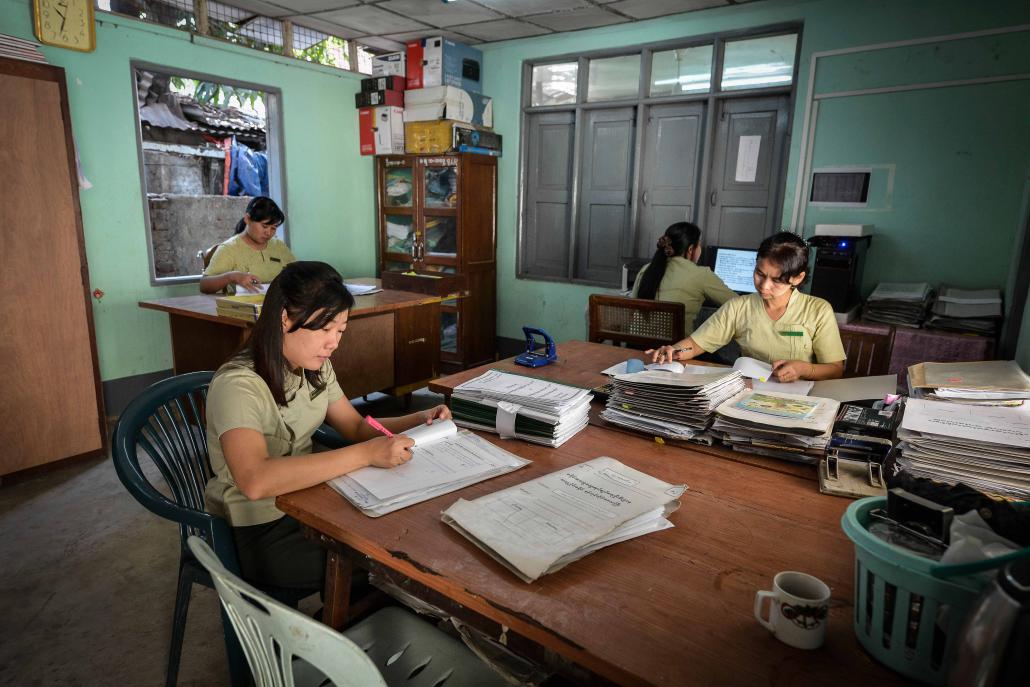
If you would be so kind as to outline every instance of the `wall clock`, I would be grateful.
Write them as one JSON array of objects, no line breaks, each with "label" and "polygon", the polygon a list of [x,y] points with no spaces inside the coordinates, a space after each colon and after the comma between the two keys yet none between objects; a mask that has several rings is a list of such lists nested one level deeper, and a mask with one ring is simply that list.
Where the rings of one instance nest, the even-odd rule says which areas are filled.
[{"label": "wall clock", "polygon": [[33,0],[34,27],[36,37],[44,44],[85,52],[94,51],[96,43],[93,0]]}]

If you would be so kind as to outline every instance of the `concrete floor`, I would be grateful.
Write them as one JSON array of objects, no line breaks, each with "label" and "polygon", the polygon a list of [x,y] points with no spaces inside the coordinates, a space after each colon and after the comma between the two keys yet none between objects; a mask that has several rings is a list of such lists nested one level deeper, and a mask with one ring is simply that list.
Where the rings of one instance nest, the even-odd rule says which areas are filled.
[{"label": "concrete floor", "polygon": [[[97,459],[61,466],[33,479],[0,487],[0,685],[160,685],[164,683],[175,589],[179,544],[178,527],[144,510],[122,487],[109,459]],[[228,679],[216,592],[195,585],[190,606],[178,685],[223,685]],[[359,398],[354,404],[360,411],[388,416],[404,413],[397,400],[375,393],[366,405]],[[441,402],[443,398],[424,390],[415,393],[411,409],[424,409]]]}]

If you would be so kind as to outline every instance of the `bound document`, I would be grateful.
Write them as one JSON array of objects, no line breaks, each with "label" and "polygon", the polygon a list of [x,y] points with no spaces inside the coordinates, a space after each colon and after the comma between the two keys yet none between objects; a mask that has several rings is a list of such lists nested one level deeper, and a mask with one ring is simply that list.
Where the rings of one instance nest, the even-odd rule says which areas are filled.
[{"label": "bound document", "polygon": [[435,497],[519,468],[531,462],[506,451],[467,431],[459,431],[453,422],[439,420],[430,425],[422,425],[403,433],[415,440],[412,459],[406,464],[390,469],[365,467],[329,481],[328,485],[343,496],[366,515],[376,517]]},{"label": "bound document", "polygon": [[678,499],[686,489],[686,485],[672,485],[635,470],[610,457],[600,457],[471,501],[460,499],[442,513],[442,520],[527,583],[545,574],[552,573],[600,548],[641,535],[674,527],[665,517],[678,508]]}]

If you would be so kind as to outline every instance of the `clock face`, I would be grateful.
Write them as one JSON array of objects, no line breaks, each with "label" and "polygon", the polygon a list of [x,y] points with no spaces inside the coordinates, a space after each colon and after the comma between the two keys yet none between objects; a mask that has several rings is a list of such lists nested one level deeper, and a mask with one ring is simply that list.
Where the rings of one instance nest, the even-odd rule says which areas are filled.
[{"label": "clock face", "polygon": [[34,0],[36,34],[42,43],[83,51],[92,51],[95,47],[94,18],[92,0]]}]

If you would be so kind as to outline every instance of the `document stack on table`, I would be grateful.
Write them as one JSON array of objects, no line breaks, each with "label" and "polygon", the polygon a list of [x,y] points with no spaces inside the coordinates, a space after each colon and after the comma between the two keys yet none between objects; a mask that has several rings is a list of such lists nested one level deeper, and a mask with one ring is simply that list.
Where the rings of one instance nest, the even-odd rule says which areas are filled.
[{"label": "document stack on table", "polygon": [[1030,398],[1030,378],[1015,361],[994,360],[988,361],[949,363],[920,363],[908,367],[908,384],[912,397],[964,404],[1021,406],[1023,401]]},{"label": "document stack on table", "polygon": [[974,406],[917,399],[908,399],[898,433],[900,454],[897,464],[900,468],[914,475],[953,484],[959,482],[988,493],[1024,500],[1030,499],[1030,407],[996,407]]},{"label": "document stack on table", "polygon": [[880,283],[868,298],[863,311],[863,319],[871,321],[913,327],[920,327],[925,319],[933,294],[931,287],[925,283]]},{"label": "document stack on table", "polygon": [[802,463],[817,463],[824,455],[830,440],[834,422],[840,403],[831,399],[765,391],[744,390],[715,409],[716,418],[711,431],[734,450],[771,456]]},{"label": "document stack on table", "polygon": [[328,485],[339,493],[367,516],[376,517],[517,469],[531,462],[506,451],[469,432],[459,431],[453,422],[437,420],[431,425],[422,425],[403,433],[415,440],[411,461],[391,469],[365,467],[329,481]]},{"label": "document stack on table", "polygon": [[[743,376],[733,369],[707,368],[700,374],[680,374],[658,371],[650,371],[614,375],[613,388],[601,417],[607,422],[660,437],[679,440],[691,440],[710,426],[714,409],[721,403],[744,389]],[[691,368],[692,373],[701,368]]]},{"label": "document stack on table", "polygon": [[591,398],[590,390],[540,379],[495,370],[491,370],[454,388],[451,399],[451,408],[454,420],[460,426],[498,433],[503,438],[513,437],[554,447],[560,446],[588,425]]},{"label": "document stack on table", "polygon": [[556,571],[598,549],[645,534],[673,527],[666,517],[679,507],[678,499],[686,489],[686,485],[672,485],[631,468],[610,457],[600,457],[470,501],[460,499],[443,512],[441,519],[527,583]]},{"label": "document stack on table", "polygon": [[943,285],[932,306],[932,312],[926,324],[930,328],[985,335],[994,335],[1002,318],[1002,304],[1001,291],[997,289],[964,290]]}]

